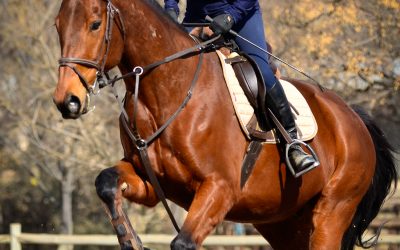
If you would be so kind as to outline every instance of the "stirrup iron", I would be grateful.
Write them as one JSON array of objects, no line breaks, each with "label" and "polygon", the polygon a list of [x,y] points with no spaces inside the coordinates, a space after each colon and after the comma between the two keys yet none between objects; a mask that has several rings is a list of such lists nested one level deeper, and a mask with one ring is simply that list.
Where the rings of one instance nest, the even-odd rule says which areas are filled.
[{"label": "stirrup iron", "polygon": [[[313,149],[307,144],[297,139],[292,139],[292,141],[291,142],[286,144],[285,157],[286,165],[287,167],[295,178],[296,178],[312,170],[318,166],[320,165],[320,163],[317,155]],[[289,157],[289,151],[292,146],[295,146],[293,145],[298,145],[306,147],[310,152],[312,157],[315,159],[315,163],[310,166],[307,168],[297,173],[296,173],[294,168],[291,163]]]}]

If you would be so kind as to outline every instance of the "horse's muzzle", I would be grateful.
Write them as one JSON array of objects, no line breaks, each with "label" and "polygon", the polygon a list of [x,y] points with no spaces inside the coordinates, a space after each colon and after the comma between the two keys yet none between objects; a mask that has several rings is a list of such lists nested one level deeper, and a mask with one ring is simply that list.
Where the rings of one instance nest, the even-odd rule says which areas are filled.
[{"label": "horse's muzzle", "polygon": [[66,119],[76,119],[80,117],[81,113],[81,107],[82,107],[80,99],[76,96],[69,94],[68,94],[63,103],[56,103],[56,105],[58,109],[61,113],[63,118]]}]

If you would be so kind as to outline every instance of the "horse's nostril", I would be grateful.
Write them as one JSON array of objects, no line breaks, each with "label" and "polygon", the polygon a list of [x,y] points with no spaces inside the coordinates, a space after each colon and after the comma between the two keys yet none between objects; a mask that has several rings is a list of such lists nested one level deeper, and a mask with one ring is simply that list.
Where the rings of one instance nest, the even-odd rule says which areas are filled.
[{"label": "horse's nostril", "polygon": [[66,104],[68,111],[72,114],[78,114],[80,110],[80,101],[78,97],[74,96],[70,96],[70,99],[69,97]]}]

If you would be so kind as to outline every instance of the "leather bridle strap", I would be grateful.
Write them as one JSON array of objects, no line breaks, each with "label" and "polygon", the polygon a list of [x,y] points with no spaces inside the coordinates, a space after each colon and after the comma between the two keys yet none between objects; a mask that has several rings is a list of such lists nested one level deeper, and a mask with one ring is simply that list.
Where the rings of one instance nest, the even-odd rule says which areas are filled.
[{"label": "leather bridle strap", "polygon": [[76,58],[63,57],[65,58],[60,58],[59,61],[60,66],[66,66],[66,64],[71,63],[77,64],[91,68],[94,68],[100,71],[101,67],[97,62],[89,60]]},{"label": "leather bridle strap", "polygon": [[93,61],[83,59],[73,58],[63,58],[59,59],[59,67],[67,67],[73,70],[78,76],[81,82],[87,91],[89,93],[93,93],[96,86],[90,86],[88,82],[81,72],[73,65],[72,64],[82,65],[87,67],[90,68],[94,68],[100,71],[100,65],[97,63]]},{"label": "leather bridle strap", "polygon": [[[97,75],[97,80],[102,79],[105,72],[105,65],[110,51],[112,34],[113,29],[112,29],[116,14],[118,17],[119,25],[123,39],[125,40],[125,26],[123,20],[119,11],[111,2],[111,0],[105,0],[107,3],[107,17],[106,30],[104,36],[102,45],[100,49],[100,53],[105,49],[105,52],[102,59],[99,58],[102,53],[98,54],[98,58],[94,60],[85,59],[70,57],[63,57],[59,59],[59,67],[69,67],[78,75],[81,82],[89,94],[93,94],[97,86],[91,86],[81,72],[77,69],[75,65],[80,65],[89,68],[93,68],[97,70],[96,77]],[[100,88],[105,86],[98,86]]]}]

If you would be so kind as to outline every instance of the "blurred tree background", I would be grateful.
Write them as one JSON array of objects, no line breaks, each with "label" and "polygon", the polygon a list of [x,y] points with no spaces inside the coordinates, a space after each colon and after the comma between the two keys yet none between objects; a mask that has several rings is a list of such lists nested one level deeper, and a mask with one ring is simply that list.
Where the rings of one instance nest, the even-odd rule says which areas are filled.
[{"label": "blurred tree background", "polygon": [[[47,233],[112,233],[111,227],[94,190],[94,179],[101,169],[110,166],[122,156],[122,150],[119,142],[117,117],[119,113],[117,104],[109,88],[96,97],[96,110],[76,121],[63,121],[51,100],[57,80],[57,61],[60,54],[54,22],[61,1],[47,0],[0,0],[0,88],[2,94],[0,98],[0,203],[0,234],[8,232],[9,223],[22,222],[24,232]],[[275,54],[309,73],[325,87],[336,91],[351,104],[361,105],[371,113],[381,126],[394,146],[400,147],[400,89],[400,2],[396,0],[322,0],[270,0],[261,1],[268,40],[272,44]],[[135,226],[140,233],[173,233],[172,228],[162,208],[149,209],[136,205],[126,205]],[[280,68],[284,75],[297,78],[304,78],[281,64]],[[216,232],[225,233],[230,227],[224,224]],[[30,246],[29,249],[54,249],[54,247]]]}]

